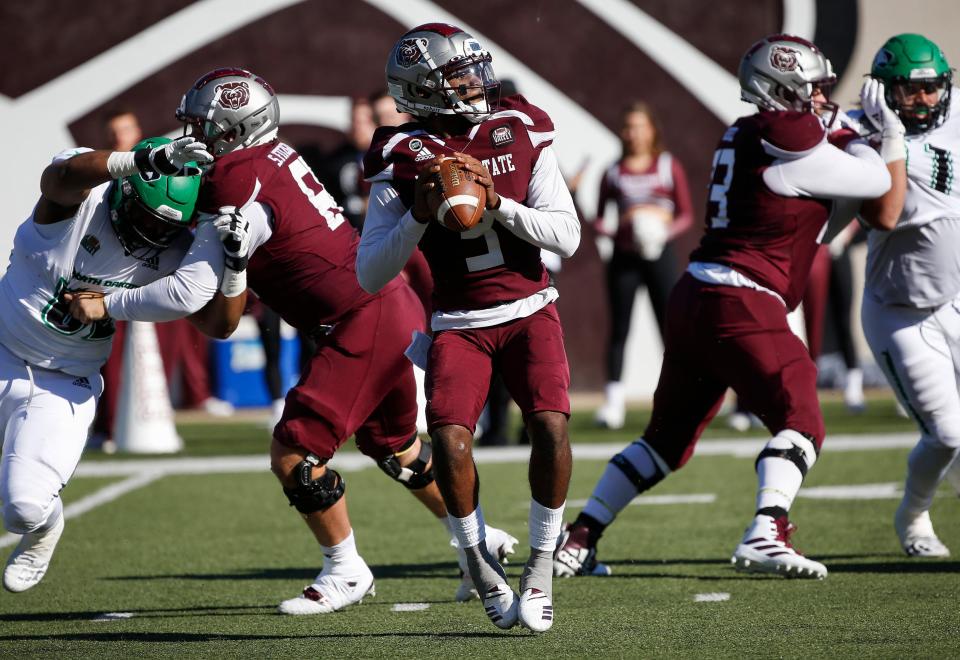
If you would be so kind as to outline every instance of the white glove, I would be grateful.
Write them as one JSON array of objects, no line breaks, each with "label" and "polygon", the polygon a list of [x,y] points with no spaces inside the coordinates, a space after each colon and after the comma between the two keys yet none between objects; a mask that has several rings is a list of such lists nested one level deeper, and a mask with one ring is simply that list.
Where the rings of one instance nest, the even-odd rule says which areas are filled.
[{"label": "white glove", "polygon": [[225,267],[220,289],[226,297],[235,297],[243,293],[246,288],[246,269],[250,244],[249,223],[238,209],[232,206],[224,206],[219,209],[219,215],[213,222],[224,250],[225,260]]},{"label": "white glove", "polygon": [[133,151],[114,152],[109,155],[106,166],[109,174],[115,179],[140,174],[147,178],[155,178],[155,174],[170,175],[192,175],[201,173],[192,167],[185,167],[187,163],[194,162],[201,166],[213,163],[213,156],[208,152],[205,144],[187,135],[164,145],[151,149],[144,149]]},{"label": "white glove", "polygon": [[174,175],[183,173],[187,163],[195,162],[199,165],[204,165],[213,162],[213,157],[207,150],[206,145],[190,136],[184,136],[162,146],[149,150],[138,151],[135,158],[138,170],[142,173],[146,171],[153,171],[165,175]]},{"label": "white glove", "polygon": [[905,129],[897,114],[887,104],[885,97],[885,88],[883,82],[873,78],[868,78],[864,83],[861,89],[861,103],[865,115],[869,121],[881,133],[881,142],[880,155],[886,163],[904,159],[906,155],[906,145],[904,139]]}]

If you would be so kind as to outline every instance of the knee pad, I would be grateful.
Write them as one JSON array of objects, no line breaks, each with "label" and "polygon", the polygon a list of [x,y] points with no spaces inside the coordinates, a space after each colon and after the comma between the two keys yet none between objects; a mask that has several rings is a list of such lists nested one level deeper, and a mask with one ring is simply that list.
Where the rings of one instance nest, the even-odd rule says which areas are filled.
[{"label": "knee pad", "polygon": [[755,465],[755,469],[761,460],[771,457],[781,458],[793,462],[804,478],[808,471],[814,464],[817,458],[817,448],[812,436],[788,429],[780,432],[770,440],[758,456]]},{"label": "knee pad", "polygon": [[664,479],[671,471],[662,457],[642,438],[634,442],[622,451],[611,458],[610,463],[619,469],[628,480],[636,487],[639,492],[644,492]]},{"label": "knee pad", "polygon": [[399,452],[377,461],[379,468],[393,479],[411,490],[419,490],[426,487],[434,481],[432,467],[428,469],[432,455],[432,444],[423,440],[417,458],[407,466],[402,466],[397,457],[412,446],[418,437],[414,435]]},{"label": "knee pad", "polygon": [[300,513],[308,514],[328,509],[343,497],[345,490],[345,482],[339,473],[329,467],[322,476],[316,479],[312,479],[312,470],[315,466],[320,465],[320,460],[312,454],[308,454],[306,458],[299,463],[295,471],[297,483],[294,488],[283,488],[284,493],[287,497],[291,506],[295,507]]}]

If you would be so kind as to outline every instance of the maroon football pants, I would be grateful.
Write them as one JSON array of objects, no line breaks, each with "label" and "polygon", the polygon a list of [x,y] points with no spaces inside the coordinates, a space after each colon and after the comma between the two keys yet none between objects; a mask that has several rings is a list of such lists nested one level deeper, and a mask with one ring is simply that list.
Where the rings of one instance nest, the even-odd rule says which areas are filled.
[{"label": "maroon football pants", "polygon": [[303,448],[323,459],[330,459],[341,445],[354,433],[361,452],[375,459],[384,458],[399,450],[415,433],[417,412],[416,385],[412,364],[404,353],[411,341],[413,332],[425,330],[423,308],[412,289],[399,280],[373,299],[348,314],[335,325],[331,333],[317,339],[317,349],[296,386],[287,393],[283,415],[274,432],[274,437],[286,446]]},{"label": "maroon football pants", "polygon": [[703,430],[717,413],[727,387],[732,388],[745,408],[759,417],[772,434],[789,429],[812,436],[818,448],[824,438],[824,427],[816,389],[816,368],[803,342],[789,330],[784,304],[768,293],[747,288],[706,284],[685,273],[675,288],[668,304],[665,355],[650,422],[643,436],[673,470],[681,467],[690,457]]},{"label": "maroon football pants", "polygon": [[524,418],[535,412],[554,411],[570,416],[568,391],[570,383],[569,369],[563,342],[563,332],[555,305],[550,304],[530,316],[492,327],[441,331],[435,334],[429,357],[426,381],[428,427],[431,433],[440,426],[459,425],[473,432],[487,397],[493,368],[497,369]]}]

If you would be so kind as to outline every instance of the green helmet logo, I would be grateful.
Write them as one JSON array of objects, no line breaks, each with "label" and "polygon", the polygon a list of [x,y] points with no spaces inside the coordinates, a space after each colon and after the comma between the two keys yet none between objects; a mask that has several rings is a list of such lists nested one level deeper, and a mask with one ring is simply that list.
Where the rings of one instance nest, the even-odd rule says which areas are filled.
[{"label": "green helmet logo", "polygon": [[[882,81],[886,89],[886,102],[899,115],[909,133],[914,134],[925,132],[942,124],[948,113],[950,105],[952,70],[941,50],[934,42],[919,34],[902,34],[890,38],[875,55],[871,69],[871,76]],[[903,101],[905,96],[911,96],[915,99],[919,88],[929,95],[939,92],[937,102],[932,106],[916,101],[907,107]]]},{"label": "green helmet logo", "polygon": [[[196,168],[196,173],[183,176],[167,176],[152,172],[131,175],[116,182],[110,196],[111,221],[119,241],[128,254],[142,260],[149,260],[171,245],[178,235],[190,225],[194,215],[200,184],[200,170]],[[158,147],[171,142],[167,137],[146,138],[134,146],[133,151]]]}]

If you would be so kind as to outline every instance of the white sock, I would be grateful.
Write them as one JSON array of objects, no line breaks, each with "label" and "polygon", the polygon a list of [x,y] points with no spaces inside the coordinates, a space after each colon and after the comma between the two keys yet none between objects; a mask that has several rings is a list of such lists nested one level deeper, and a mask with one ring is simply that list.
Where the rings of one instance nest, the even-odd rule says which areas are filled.
[{"label": "white sock", "polygon": [[934,440],[923,437],[911,452],[908,458],[908,471],[904,489],[904,500],[905,508],[911,513],[916,514],[929,510],[937,488],[958,451],[941,445]]},{"label": "white sock", "polygon": [[606,404],[613,408],[620,409],[625,406],[625,389],[623,383],[619,381],[609,381],[605,387],[605,394]]},{"label": "white sock", "polygon": [[[640,491],[633,481],[629,479],[621,468],[611,462],[607,465],[601,478],[596,485],[585,507],[583,512],[605,525],[610,524],[616,516]],[[647,489],[660,481],[670,470],[662,459],[644,440],[640,439],[629,445],[618,455],[630,464],[644,481],[648,482]]]},{"label": "white sock", "polygon": [[[756,508],[778,507],[789,511],[803,481],[804,475],[799,466],[790,459],[777,456],[767,456],[757,461],[758,489],[756,499]],[[780,432],[767,443],[765,449],[798,452],[808,469],[816,462],[816,446],[811,440],[797,431],[787,429]]]},{"label": "white sock", "polygon": [[797,466],[788,459],[776,457],[767,457],[757,462],[758,488],[756,499],[756,508],[778,507],[789,510],[802,484],[803,476]]},{"label": "white sock", "polygon": [[459,518],[451,514],[447,514],[451,530],[461,548],[465,549],[470,547],[477,546],[485,540],[486,533],[484,520],[481,507],[478,505],[477,509],[463,518]]},{"label": "white sock", "polygon": [[336,573],[339,571],[348,571],[355,566],[357,562],[363,562],[357,551],[354,533],[352,528],[349,535],[342,541],[333,546],[325,546],[321,544],[321,549],[324,556],[324,573]]},{"label": "white sock", "polygon": [[530,547],[535,549],[552,551],[556,548],[557,540],[562,530],[565,501],[559,508],[549,508],[538,503],[535,499],[531,499],[531,504],[529,514]]}]

